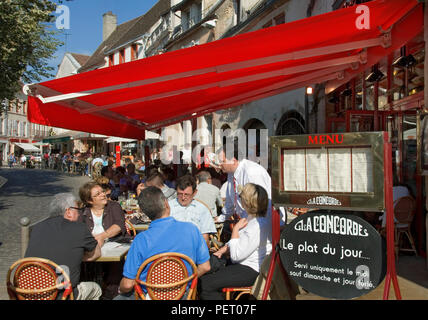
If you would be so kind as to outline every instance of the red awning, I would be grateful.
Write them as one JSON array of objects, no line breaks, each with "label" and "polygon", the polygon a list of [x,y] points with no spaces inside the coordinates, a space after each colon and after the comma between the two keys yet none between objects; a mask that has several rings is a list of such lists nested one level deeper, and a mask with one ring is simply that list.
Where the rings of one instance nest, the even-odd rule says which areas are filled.
[{"label": "red awning", "polygon": [[423,30],[423,9],[417,0],[378,0],[359,5],[244,34],[119,65],[28,86],[30,90],[28,113],[29,121],[41,124],[114,136],[142,139],[145,129],[150,130],[209,113],[316,83],[341,81],[369,67],[394,50],[398,49]]}]

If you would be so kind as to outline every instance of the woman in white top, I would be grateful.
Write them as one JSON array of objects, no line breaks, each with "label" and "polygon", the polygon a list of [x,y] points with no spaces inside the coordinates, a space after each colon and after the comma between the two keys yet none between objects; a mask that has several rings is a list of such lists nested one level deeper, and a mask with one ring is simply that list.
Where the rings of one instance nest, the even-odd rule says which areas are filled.
[{"label": "woman in white top", "polygon": [[241,201],[244,208],[248,214],[248,217],[240,219],[234,227],[232,232],[231,239],[226,245],[213,254],[219,258],[230,254],[231,265],[229,264],[215,273],[207,274],[200,278],[200,298],[203,300],[221,300],[225,298],[221,291],[225,287],[231,287],[252,286],[256,279],[259,273],[261,265],[266,255],[270,254],[272,249],[271,240],[271,226],[263,219],[266,215],[268,203],[268,194],[264,188],[255,184],[247,183],[240,194]]}]

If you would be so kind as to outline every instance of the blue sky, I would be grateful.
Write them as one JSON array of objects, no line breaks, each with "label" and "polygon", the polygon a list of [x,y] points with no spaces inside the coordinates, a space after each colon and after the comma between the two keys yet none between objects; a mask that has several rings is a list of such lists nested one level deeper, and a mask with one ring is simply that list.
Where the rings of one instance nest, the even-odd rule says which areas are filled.
[{"label": "blue sky", "polygon": [[[58,37],[65,45],[59,48],[55,55],[56,57],[48,63],[56,69],[52,72],[55,74],[57,70],[57,66],[61,61],[66,51],[69,52],[91,55],[102,42],[102,15],[110,10],[117,15],[118,24],[120,24],[144,14],[158,1],[156,0],[73,0],[71,1],[64,1],[64,5],[68,6],[70,13],[70,28],[64,30]],[[54,13],[59,19],[60,13]]]}]

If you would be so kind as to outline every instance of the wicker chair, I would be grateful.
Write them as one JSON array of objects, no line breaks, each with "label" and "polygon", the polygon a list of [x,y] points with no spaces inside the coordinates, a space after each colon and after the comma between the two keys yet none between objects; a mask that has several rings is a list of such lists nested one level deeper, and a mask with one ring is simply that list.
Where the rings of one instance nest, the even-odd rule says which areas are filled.
[{"label": "wicker chair", "polygon": [[[7,276],[7,289],[10,300],[55,300],[57,297],[59,292],[63,290],[62,300],[66,300],[68,298],[74,300],[71,282],[67,273],[57,264],[47,259],[37,258],[32,257],[18,260],[9,268]],[[60,276],[59,278],[56,272],[60,272]],[[62,277],[63,281],[59,282]]]},{"label": "wicker chair", "polygon": [[[395,225],[395,248],[397,260],[399,251],[413,251],[417,256],[417,251],[415,246],[410,227],[414,217],[416,208],[416,204],[414,198],[410,196],[406,196],[398,199],[395,205],[394,210],[394,216],[396,220]],[[410,242],[411,248],[402,248],[402,235],[405,234]]]},{"label": "wicker chair", "polygon": [[[196,296],[197,274],[197,268],[193,261],[187,256],[183,254],[171,252],[167,252],[153,256],[143,262],[138,271],[135,280],[135,287],[134,285],[136,299],[146,300],[146,297],[140,285],[146,286],[149,298],[153,300],[180,300],[185,294],[188,283],[192,282],[187,296],[187,300],[194,300]],[[147,267],[149,268],[146,277],[146,282],[140,280],[141,272]],[[193,273],[189,276],[184,260],[191,265]],[[148,264],[152,263],[149,267]]]},{"label": "wicker chair", "polygon": [[222,292],[226,293],[226,300],[231,300],[232,297],[232,293],[236,293],[239,292],[234,298],[234,300],[239,300],[240,297],[245,294],[251,294],[252,287],[229,287],[227,288],[223,288]]},{"label": "wicker chair", "polygon": [[131,222],[127,219],[125,219],[125,225],[127,233],[133,237],[133,238],[135,237],[137,233],[135,228]]}]

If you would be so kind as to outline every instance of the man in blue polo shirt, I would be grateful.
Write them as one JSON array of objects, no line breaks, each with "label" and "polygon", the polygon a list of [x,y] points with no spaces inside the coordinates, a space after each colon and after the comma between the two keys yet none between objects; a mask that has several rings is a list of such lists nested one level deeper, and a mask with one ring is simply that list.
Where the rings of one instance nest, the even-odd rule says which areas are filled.
[{"label": "man in blue polo shirt", "polygon": [[[142,263],[149,258],[157,254],[168,252],[175,252],[184,254],[191,258],[197,266],[199,277],[210,270],[209,254],[207,246],[198,228],[191,223],[178,221],[170,216],[170,207],[167,200],[160,189],[152,186],[144,189],[138,198],[139,205],[141,209],[152,221],[147,231],[139,233],[135,238],[127,255],[123,271],[123,277],[120,284],[119,295],[114,299],[133,299],[134,280],[138,270]],[[140,280],[146,281],[147,268],[141,273]],[[189,275],[193,272],[188,265]],[[146,292],[145,288],[142,289]]]}]

